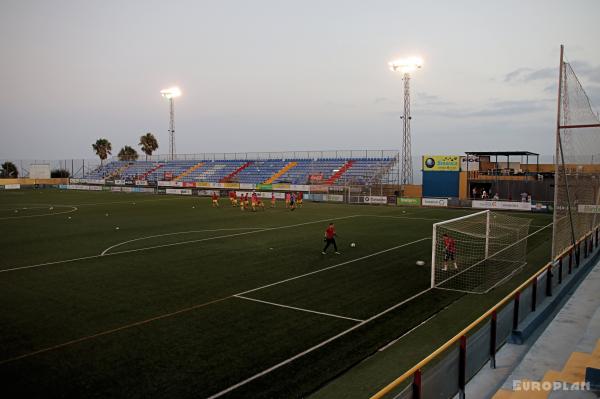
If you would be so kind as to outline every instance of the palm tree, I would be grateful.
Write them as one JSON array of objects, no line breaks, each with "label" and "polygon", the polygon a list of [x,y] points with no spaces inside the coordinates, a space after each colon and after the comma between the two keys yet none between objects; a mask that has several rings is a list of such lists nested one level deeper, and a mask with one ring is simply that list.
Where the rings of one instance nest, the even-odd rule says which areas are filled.
[{"label": "palm tree", "polygon": [[103,160],[107,159],[108,155],[111,155],[112,147],[111,143],[106,139],[105,138],[101,138],[96,141],[96,143],[92,144],[92,147],[96,154],[97,155],[98,155],[101,160],[101,166],[103,162]]},{"label": "palm tree", "polygon": [[118,155],[119,160],[124,161],[134,161],[138,159],[138,155],[137,151],[133,148],[129,146],[125,145],[119,152]]},{"label": "palm tree", "polygon": [[17,168],[14,163],[10,162],[4,162],[1,166],[2,170],[0,170],[0,177],[3,178],[17,178],[19,173]]},{"label": "palm tree", "polygon": [[149,155],[151,156],[153,152],[154,151],[158,149],[158,144],[157,140],[153,134],[149,132],[144,135],[141,136],[140,139],[139,145],[142,147],[142,151],[146,154],[146,161]]}]

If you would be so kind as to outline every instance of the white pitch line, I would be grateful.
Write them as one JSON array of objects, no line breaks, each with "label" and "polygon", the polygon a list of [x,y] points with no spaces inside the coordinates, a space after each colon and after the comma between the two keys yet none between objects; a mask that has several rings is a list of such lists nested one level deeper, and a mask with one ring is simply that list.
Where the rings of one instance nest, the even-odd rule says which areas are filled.
[{"label": "white pitch line", "polygon": [[410,220],[419,220],[438,221],[443,220],[445,219],[435,218],[416,217],[406,216],[401,216],[381,215],[359,215],[361,216],[365,216],[381,218],[405,219]]},{"label": "white pitch line", "polygon": [[132,242],[144,240],[152,238],[168,236],[175,235],[195,233],[206,232],[226,231],[247,230],[255,230],[266,229],[263,227],[252,227],[248,228],[241,227],[237,228],[229,228],[213,229],[197,230],[177,232],[161,234],[149,236],[142,237],[122,242],[109,247],[103,251],[100,255],[104,255],[110,250],[119,246],[127,244]]},{"label": "white pitch line", "polygon": [[[33,265],[23,266],[0,270],[0,273],[22,270],[64,263],[68,263],[77,261],[122,254],[131,253],[160,248],[206,241],[206,239],[200,239],[153,246],[135,249],[114,252],[103,255],[99,254],[76,258],[42,263]],[[320,223],[333,220],[337,220],[351,218],[359,216],[360,215],[350,215],[350,216],[331,218],[297,224],[266,228],[262,230],[256,230],[248,232],[222,236],[212,238],[210,239],[224,238],[261,232],[296,227],[304,225]]]},{"label": "white pitch line", "polygon": [[[18,216],[4,217],[0,217],[0,220],[15,219],[33,218],[38,217],[42,217],[53,216],[57,215],[70,213],[75,212],[79,209],[78,208],[74,206],[58,206],[61,207],[68,207],[72,208],[72,209],[65,211],[49,213],[50,214],[32,215]],[[39,209],[41,208],[37,208],[35,209]]]},{"label": "white pitch line", "polygon": [[260,230],[256,230],[245,232],[227,235],[206,238],[193,240],[184,241],[175,243],[163,244],[158,245],[149,247],[145,247],[137,249],[125,250],[106,254],[100,256],[112,255],[126,253],[136,252],[146,250],[174,246],[207,241],[215,240],[217,239],[234,237],[258,233],[266,231],[276,230],[289,228],[312,224],[325,222],[333,220],[345,219],[350,218],[356,217],[358,215],[352,215],[350,216],[341,217],[335,218],[331,218],[314,221],[283,226],[264,228]]},{"label": "white pitch line", "polygon": [[380,352],[384,351],[411,333],[415,330],[428,322],[434,318],[440,313],[438,311],[431,316],[412,328],[400,336],[379,349],[377,350]]},{"label": "white pitch line", "polygon": [[233,295],[233,297],[251,301],[257,302],[274,306],[296,310],[304,312],[312,313],[337,318],[349,320],[359,322],[363,322],[364,320],[352,318],[344,316],[328,313],[316,311],[308,309],[302,308],[271,302],[243,296],[239,295]]},{"label": "white pitch line", "polygon": [[[96,336],[105,335],[110,332],[121,331],[130,326],[139,325],[153,320],[162,319],[168,316],[176,314],[180,314],[185,311],[186,312],[208,304],[223,301],[232,298],[241,296],[241,294],[233,294],[226,297],[220,298],[211,302],[200,305],[196,305],[185,309],[176,311],[165,315],[160,315],[141,322],[137,322],[108,331],[101,332],[92,336]],[[298,278],[321,271],[328,270],[332,268],[354,262],[352,261],[348,261],[331,267],[327,267],[314,272],[295,277]],[[386,313],[396,307],[401,305],[406,302],[429,290],[430,288],[400,303],[376,316],[377,317]],[[50,262],[46,264],[60,263],[101,257],[98,255],[91,256],[64,261]],[[63,347],[69,343],[64,343],[32,353],[32,355],[50,350],[54,348]],[[0,360],[0,364],[3,364],[9,361],[16,360],[24,357],[28,357],[30,355],[23,355],[16,358],[5,360]],[[373,319],[372,317],[370,320],[360,321],[361,324],[365,323]],[[282,280],[281,282],[289,281],[296,278]],[[80,342],[81,338],[71,342]],[[272,286],[279,283],[274,283],[267,286]],[[260,289],[265,288],[266,286],[257,288]],[[354,260],[356,261],[364,258],[365,257]],[[36,266],[27,266],[31,268]],[[380,251],[379,253],[386,252],[384,251]],[[0,272],[4,272],[1,269]],[[105,256],[110,256],[110,254]]]},{"label": "white pitch line", "polygon": [[310,348],[291,357],[275,365],[256,374],[209,397],[206,399],[214,399],[222,396],[252,381],[277,369],[307,354],[316,350],[341,337],[386,314],[408,302],[418,297],[431,290],[431,288],[426,289],[402,301],[367,319],[341,332],[334,336],[315,345]]},{"label": "white pitch line", "polygon": [[426,237],[407,243],[403,244],[383,250],[367,255],[347,261],[334,265],[293,277],[269,284],[256,288],[235,294],[233,296],[239,296],[243,295],[277,285],[294,280],[335,268],[351,263],[369,258],[375,256],[400,248],[404,247],[426,240],[430,240],[432,237]]}]

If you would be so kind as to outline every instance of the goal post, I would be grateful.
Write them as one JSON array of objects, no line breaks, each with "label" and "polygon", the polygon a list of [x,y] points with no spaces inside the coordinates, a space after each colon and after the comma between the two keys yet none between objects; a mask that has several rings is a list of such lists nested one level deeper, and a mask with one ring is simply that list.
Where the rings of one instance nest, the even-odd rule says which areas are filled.
[{"label": "goal post", "polygon": [[482,293],[488,291],[522,268],[526,263],[527,238],[531,219],[512,216],[487,210],[433,224],[431,275],[431,287],[448,289],[466,292]]}]

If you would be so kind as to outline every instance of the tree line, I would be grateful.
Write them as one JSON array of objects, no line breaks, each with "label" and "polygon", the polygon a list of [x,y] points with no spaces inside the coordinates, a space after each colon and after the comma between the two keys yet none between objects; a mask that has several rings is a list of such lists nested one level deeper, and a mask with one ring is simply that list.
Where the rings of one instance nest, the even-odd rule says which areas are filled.
[{"label": "tree line", "polygon": [[[146,154],[146,158],[159,148],[157,138],[149,132],[141,136],[138,144],[141,148],[141,151]],[[99,138],[96,142],[92,144],[92,148],[100,159],[102,164],[112,153],[112,144],[105,138]],[[19,172],[15,164],[8,161],[0,165],[0,178],[18,178]],[[117,156],[122,161],[132,161],[136,160],[140,157],[134,147],[126,145],[122,147]],[[69,171],[62,169],[51,170],[51,177],[69,177]]]},{"label": "tree line", "polygon": [[[92,148],[100,159],[102,165],[109,155],[112,155],[112,144],[107,138],[99,138],[96,142],[92,144]],[[150,132],[141,136],[138,144],[146,155],[146,161],[148,156],[151,156],[153,152],[159,148],[157,138]],[[122,161],[135,161],[140,157],[134,147],[128,145],[124,145],[116,156]]]}]

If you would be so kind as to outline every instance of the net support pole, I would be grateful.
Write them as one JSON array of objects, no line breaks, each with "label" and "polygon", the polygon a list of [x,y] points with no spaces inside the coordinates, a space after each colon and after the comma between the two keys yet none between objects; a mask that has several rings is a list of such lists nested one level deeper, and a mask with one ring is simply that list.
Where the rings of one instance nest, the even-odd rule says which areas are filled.
[{"label": "net support pole", "polygon": [[559,161],[560,135],[561,103],[563,72],[563,60],[564,48],[561,44],[560,49],[559,78],[558,87],[557,112],[556,139],[554,163],[555,163],[554,184],[554,201],[553,224],[553,237],[551,247],[551,261],[556,254],[557,225],[558,217],[556,208],[558,205],[558,195],[559,173]]},{"label": "net support pole", "polygon": [[434,288],[435,284],[435,278],[436,258],[437,236],[437,223],[433,225],[432,238],[432,247],[431,268],[431,288]]},{"label": "net support pole", "polygon": [[485,259],[487,259],[489,255],[489,248],[490,228],[490,212],[488,209],[486,216],[486,223],[485,242]]}]

